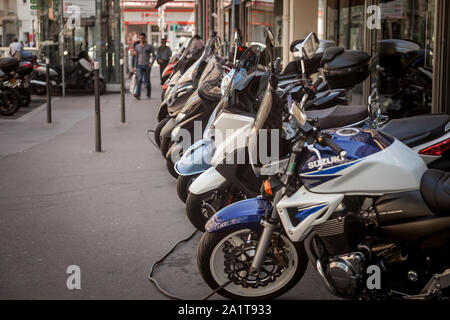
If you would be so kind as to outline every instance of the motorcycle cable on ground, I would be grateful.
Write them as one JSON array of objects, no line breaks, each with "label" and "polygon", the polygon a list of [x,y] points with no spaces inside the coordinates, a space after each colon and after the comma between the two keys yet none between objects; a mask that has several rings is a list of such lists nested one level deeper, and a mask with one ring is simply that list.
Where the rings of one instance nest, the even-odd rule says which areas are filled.
[{"label": "motorcycle cable on ground", "polygon": [[[181,244],[189,242],[198,232],[196,229],[188,238],[182,240],[177,243],[166,253],[157,261],[153,263],[148,274],[147,278],[150,282],[154,284],[156,288],[160,293],[169,298],[175,300],[187,300],[170,293],[162,288],[154,276],[155,271],[158,266],[165,261],[165,259],[169,257]],[[232,281],[230,280],[218,288],[213,291],[201,300],[207,300],[219,291],[229,285]]]},{"label": "motorcycle cable on ground", "polygon": [[159,151],[160,149],[156,143],[156,142],[152,140],[152,138],[148,135],[151,133],[153,133],[154,135],[155,131],[156,130],[150,129],[148,129],[146,133],[147,138],[153,146],[154,145]]},{"label": "motorcycle cable on ground", "polygon": [[[154,276],[154,273],[157,267],[162,263],[175,251],[178,246],[189,241],[197,234],[198,230],[196,230],[187,238],[182,240],[177,243],[165,254],[157,261],[153,263],[148,274],[147,278],[150,282],[154,284],[157,290],[165,296],[171,299],[178,300],[187,300],[172,294],[163,289],[158,282]],[[230,280],[218,288],[202,299],[202,300],[206,300],[213,296],[216,293],[225,287],[233,281]],[[149,134],[151,133],[155,133],[155,130],[149,129],[147,132],[147,137],[151,144],[153,144],[159,151],[159,148],[156,143],[156,142],[152,140]]]}]

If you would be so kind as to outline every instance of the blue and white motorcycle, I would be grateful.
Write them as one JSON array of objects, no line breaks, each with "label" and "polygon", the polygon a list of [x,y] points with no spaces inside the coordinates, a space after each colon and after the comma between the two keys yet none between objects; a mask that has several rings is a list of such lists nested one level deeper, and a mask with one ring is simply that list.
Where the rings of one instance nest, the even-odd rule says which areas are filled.
[{"label": "blue and white motorcycle", "polygon": [[[282,174],[274,174],[264,182],[260,197],[239,202],[222,209],[208,221],[198,249],[198,265],[205,282],[223,296],[234,299],[272,299],[288,291],[301,279],[310,261],[328,289],[335,295],[350,299],[434,299],[449,298],[450,274],[450,174],[437,170],[428,170],[424,161],[418,154],[394,137],[376,130],[356,128],[340,128],[321,131],[314,120],[308,120],[303,109],[309,98],[307,93],[301,103],[293,103],[289,113],[297,124],[297,134],[289,140],[290,149],[288,164]],[[261,129],[276,129],[277,99],[273,89],[269,84],[247,145],[251,163],[258,172],[259,160],[254,157]],[[307,60],[317,47],[317,35],[311,34],[300,47],[301,60]],[[340,70],[340,77],[351,77],[359,68]]]}]

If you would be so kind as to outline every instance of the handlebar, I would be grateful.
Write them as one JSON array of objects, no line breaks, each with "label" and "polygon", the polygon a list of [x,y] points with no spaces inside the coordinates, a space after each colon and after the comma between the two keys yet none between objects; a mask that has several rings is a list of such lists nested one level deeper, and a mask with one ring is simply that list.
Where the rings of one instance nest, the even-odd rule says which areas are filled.
[{"label": "handlebar", "polygon": [[321,132],[317,138],[317,141],[321,146],[326,147],[330,147],[335,153],[343,158],[347,158],[347,152],[344,150],[338,145],[333,141],[330,135]]}]

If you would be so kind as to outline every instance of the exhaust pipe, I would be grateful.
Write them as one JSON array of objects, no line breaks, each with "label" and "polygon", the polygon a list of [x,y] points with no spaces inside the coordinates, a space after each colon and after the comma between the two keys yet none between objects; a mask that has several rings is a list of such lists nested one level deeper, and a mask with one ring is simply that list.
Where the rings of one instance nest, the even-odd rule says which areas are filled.
[{"label": "exhaust pipe", "polygon": [[44,81],[34,80],[32,80],[29,82],[33,85],[40,86],[44,86],[44,87],[48,84]]},{"label": "exhaust pipe", "polygon": [[[33,85],[45,87],[47,86],[47,82],[45,81],[36,80],[32,80],[29,82]],[[58,84],[54,81],[52,81],[52,85],[53,87],[58,86],[60,85]]]}]

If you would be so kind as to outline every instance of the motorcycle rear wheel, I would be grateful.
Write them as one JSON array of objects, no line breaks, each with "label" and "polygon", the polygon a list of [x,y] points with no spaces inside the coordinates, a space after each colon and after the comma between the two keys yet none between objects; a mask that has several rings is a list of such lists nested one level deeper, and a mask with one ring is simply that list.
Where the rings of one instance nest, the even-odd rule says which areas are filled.
[{"label": "motorcycle rear wheel", "polygon": [[[283,250],[286,254],[288,263],[274,281],[269,281],[266,285],[262,285],[254,287],[250,286],[246,287],[242,284],[238,284],[234,281],[227,285],[217,293],[227,298],[235,300],[264,300],[273,299],[287,292],[296,285],[303,276],[308,264],[308,259],[304,248],[303,243],[293,243],[284,234],[278,237],[283,245]],[[249,229],[242,229],[238,230],[234,229],[226,232],[210,233],[205,233],[200,241],[197,258],[197,262],[200,273],[211,289],[215,290],[226,283],[230,280],[229,275],[225,269],[227,247],[230,246],[244,245],[255,232]],[[246,272],[245,268],[251,264],[251,261],[245,260],[252,257],[252,256],[240,255],[245,261],[234,261],[243,268],[239,273],[240,275]],[[261,276],[270,271],[265,264],[258,276]],[[271,262],[273,266],[274,259],[266,255],[266,262]],[[247,272],[246,279],[251,279]],[[277,264],[277,268],[284,267]],[[233,271],[233,269],[227,271]]]},{"label": "motorcycle rear wheel", "polygon": [[14,89],[10,88],[4,88],[2,94],[1,92],[0,110],[0,114],[1,114],[5,116],[11,116],[17,112],[19,110],[20,106],[20,97],[18,93]]}]

